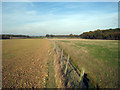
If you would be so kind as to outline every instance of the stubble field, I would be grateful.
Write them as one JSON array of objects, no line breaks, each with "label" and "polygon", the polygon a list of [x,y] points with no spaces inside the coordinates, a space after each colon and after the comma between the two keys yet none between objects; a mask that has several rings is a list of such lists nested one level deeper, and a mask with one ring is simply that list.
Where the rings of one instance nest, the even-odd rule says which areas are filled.
[{"label": "stubble field", "polygon": [[46,40],[40,39],[14,39],[10,40],[2,40],[2,87],[4,88],[17,87],[21,88],[28,87],[26,88],[35,87],[40,88],[45,87],[45,83],[46,78],[48,75],[48,68],[46,63],[48,59],[48,51],[50,47],[50,42]]}]

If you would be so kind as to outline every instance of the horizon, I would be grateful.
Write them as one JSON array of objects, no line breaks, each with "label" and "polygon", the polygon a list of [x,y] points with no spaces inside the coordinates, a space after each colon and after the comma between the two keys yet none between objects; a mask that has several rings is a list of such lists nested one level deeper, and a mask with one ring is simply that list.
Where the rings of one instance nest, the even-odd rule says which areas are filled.
[{"label": "horizon", "polygon": [[[87,33],[85,32],[84,32],[80,34],[71,34],[73,33],[67,34],[47,34],[47,33],[44,35],[33,35],[21,34],[8,34],[10,33],[0,34],[1,35],[20,35],[27,36],[40,37],[46,37],[46,35],[50,35],[59,36],[69,36],[70,34],[74,35],[78,35],[78,36],[84,33]],[[112,29],[114,28],[110,28],[108,29],[104,29],[107,30],[114,29],[112,30],[116,29],[120,29],[120,28],[116,28]],[[97,29],[97,30],[92,31],[93,32],[101,29]],[[87,31],[90,32],[91,32],[91,31]],[[102,31],[104,31],[103,29]]]},{"label": "horizon", "polygon": [[14,34],[19,34],[33,36],[45,36],[46,34],[61,35],[77,34],[78,35],[82,34],[84,32],[93,31],[99,29],[108,29],[113,28],[111,29],[118,28],[118,3],[116,2],[3,2],[2,5],[2,19],[3,29],[2,34],[7,34],[5,33]]}]

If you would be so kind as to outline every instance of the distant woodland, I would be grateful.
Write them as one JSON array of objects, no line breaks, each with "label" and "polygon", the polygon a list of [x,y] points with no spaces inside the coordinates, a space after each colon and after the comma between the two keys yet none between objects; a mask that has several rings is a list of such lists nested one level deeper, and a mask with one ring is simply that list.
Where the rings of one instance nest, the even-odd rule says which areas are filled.
[{"label": "distant woodland", "polygon": [[113,29],[99,30],[100,29],[93,31],[85,32],[79,35],[75,35],[71,34],[67,35],[55,35],[49,34],[51,35],[47,34],[45,35],[47,36],[35,36],[21,35],[16,35],[6,34],[0,35],[0,39],[12,39],[27,38],[48,38],[57,37],[61,37],[65,38],[63,37],[68,38],[76,38],[91,39],[99,39],[114,40],[119,40],[120,38],[120,28],[115,28],[117,29]]},{"label": "distant woodland", "polygon": [[74,34],[66,35],[50,35],[46,34],[46,37],[64,37],[77,38],[90,39],[102,39],[115,40],[119,40],[120,38],[120,28],[115,28],[117,29],[113,29],[101,30],[97,30],[93,31],[85,32],[79,35],[72,35]]},{"label": "distant woodland", "polygon": [[0,35],[0,39],[6,39],[19,38],[29,38],[29,36],[25,35],[18,35],[6,34],[2,34],[4,35]]},{"label": "distant woodland", "polygon": [[102,39],[115,40],[119,40],[120,38],[120,28],[115,28],[117,29],[113,29],[101,30],[97,30],[93,31],[85,32],[79,36],[82,38],[87,39]]}]

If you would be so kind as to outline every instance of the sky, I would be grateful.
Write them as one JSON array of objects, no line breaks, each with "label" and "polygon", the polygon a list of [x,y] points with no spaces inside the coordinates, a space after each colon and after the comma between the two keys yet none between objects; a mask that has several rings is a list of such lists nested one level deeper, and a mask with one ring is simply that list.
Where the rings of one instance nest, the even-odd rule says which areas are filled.
[{"label": "sky", "polygon": [[118,26],[118,3],[116,2],[2,2],[2,33],[5,34],[20,34],[36,36],[43,36],[47,34],[54,34],[58,35],[69,34],[76,34],[78,35],[84,32],[97,30],[98,29],[102,29],[117,28]]}]

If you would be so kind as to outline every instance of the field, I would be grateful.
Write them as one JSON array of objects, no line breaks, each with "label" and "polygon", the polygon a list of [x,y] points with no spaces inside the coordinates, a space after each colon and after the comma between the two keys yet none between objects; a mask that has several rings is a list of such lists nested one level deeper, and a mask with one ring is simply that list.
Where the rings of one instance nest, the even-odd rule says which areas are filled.
[{"label": "field", "polygon": [[[21,88],[22,86],[23,88],[25,87],[29,88],[32,87],[36,88],[35,87],[39,88],[46,87],[48,86],[46,82],[46,78],[48,77],[48,69],[49,67],[50,66],[52,70],[51,63],[49,63],[49,61],[51,60],[48,60],[49,56],[48,49],[49,51],[51,47],[51,43],[49,41],[41,39],[13,39],[9,40],[2,40],[2,87],[4,88],[17,87]],[[52,87],[56,85],[53,84],[55,84],[54,77],[51,76],[54,72],[53,73],[54,69],[50,74],[49,72],[49,77],[52,77],[52,85],[48,87]],[[49,64],[49,66],[48,67],[48,62]]]},{"label": "field", "polygon": [[[67,55],[69,54],[72,61],[72,62],[80,71],[83,67],[88,78],[92,83],[92,84],[96,84],[101,88],[116,88],[118,84],[118,41],[116,40],[100,40],[80,39],[63,39],[58,38],[60,39],[16,39],[2,40],[2,87],[4,88],[17,87],[22,88],[29,88],[34,87],[41,88],[53,88],[58,87],[57,83],[56,82],[60,81],[59,75],[60,77],[63,76],[59,73],[61,69],[59,68],[62,64],[56,59],[54,51],[55,50],[53,41],[55,41],[58,46],[65,52],[63,53]],[[57,55],[60,56],[60,55],[61,54]]]},{"label": "field", "polygon": [[98,87],[107,88],[114,88],[119,86],[117,86],[118,84],[118,41],[112,40],[96,40],[78,39],[54,39],[59,46],[59,47],[63,49],[65,53],[69,54],[71,57],[71,59],[76,66],[81,70],[83,67],[85,70],[85,72],[88,76],[90,80],[92,80],[100,86]]}]

